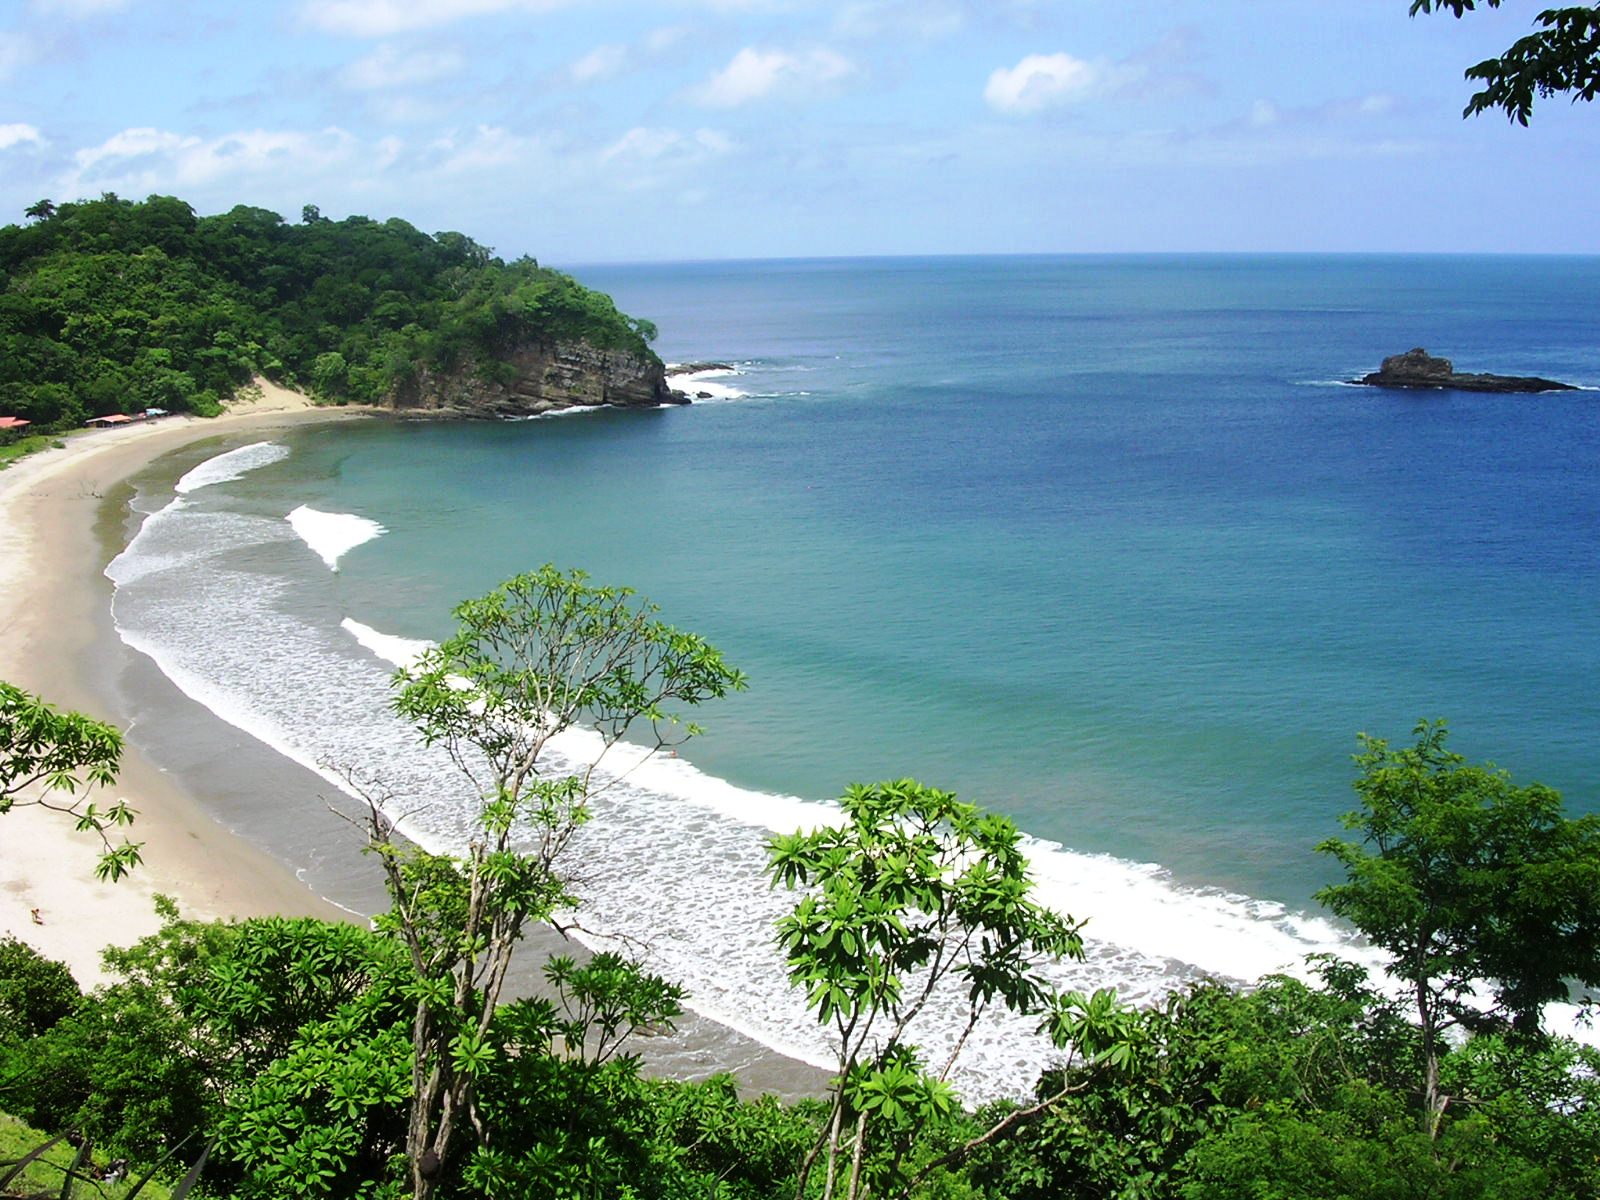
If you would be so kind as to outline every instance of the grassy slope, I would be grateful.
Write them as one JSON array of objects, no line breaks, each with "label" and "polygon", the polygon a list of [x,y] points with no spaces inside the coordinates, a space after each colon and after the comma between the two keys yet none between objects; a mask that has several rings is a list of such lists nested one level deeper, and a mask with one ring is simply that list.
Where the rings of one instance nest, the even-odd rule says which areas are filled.
[{"label": "grassy slope", "polygon": [[[60,1194],[65,1170],[73,1162],[76,1152],[74,1148],[62,1141],[28,1167],[19,1178],[11,1182],[0,1196],[28,1196],[45,1193],[53,1197]],[[8,1114],[0,1113],[0,1165],[0,1176],[6,1174],[14,1163],[48,1140],[47,1136]],[[133,1189],[135,1180],[112,1184],[101,1183],[96,1186],[81,1182],[75,1186],[73,1194],[82,1197],[104,1197],[108,1200],[123,1200]],[[169,1200],[170,1189],[158,1181],[152,1181],[139,1192],[138,1200]],[[94,1160],[104,1167],[104,1158],[97,1154]]]}]

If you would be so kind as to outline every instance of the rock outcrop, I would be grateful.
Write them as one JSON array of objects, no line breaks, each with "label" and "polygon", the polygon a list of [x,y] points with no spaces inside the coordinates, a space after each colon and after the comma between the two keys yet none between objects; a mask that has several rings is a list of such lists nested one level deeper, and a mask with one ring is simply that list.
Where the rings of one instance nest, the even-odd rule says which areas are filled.
[{"label": "rock outcrop", "polygon": [[601,348],[579,341],[523,347],[485,367],[472,362],[450,373],[421,368],[390,397],[396,411],[485,418],[510,418],[580,407],[650,407],[688,401],[668,388],[663,364],[655,356]]},{"label": "rock outcrop", "polygon": [[1455,373],[1451,360],[1430,355],[1423,348],[1415,348],[1405,353],[1384,358],[1380,370],[1352,382],[1366,385],[1391,388],[1438,389],[1499,393],[1525,393],[1576,389],[1571,385],[1536,377],[1522,377],[1475,373]]},{"label": "rock outcrop", "polygon": [[724,362],[705,361],[673,364],[668,367],[668,377],[674,377],[697,374],[710,371],[729,372],[736,370],[734,364]]}]

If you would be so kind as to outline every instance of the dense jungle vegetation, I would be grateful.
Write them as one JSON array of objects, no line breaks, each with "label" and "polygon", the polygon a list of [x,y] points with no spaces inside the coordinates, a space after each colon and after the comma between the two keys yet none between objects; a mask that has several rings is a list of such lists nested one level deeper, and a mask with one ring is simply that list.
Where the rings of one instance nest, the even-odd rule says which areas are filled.
[{"label": "dense jungle vegetation", "polygon": [[308,205],[296,225],[265,209],[241,206],[223,214],[201,218],[182,200],[157,195],[137,204],[108,194],[95,201],[31,206],[27,224],[0,228],[0,414],[32,421],[34,433],[69,428],[92,416],[154,408],[208,414],[256,375],[299,386],[330,402],[381,402],[420,367],[492,371],[497,357],[519,345],[581,339],[598,346],[647,353],[654,326],[619,313],[610,299],[527,257],[506,263],[460,232],[426,235],[402,220],[326,219]]},{"label": "dense jungle vegetation", "polygon": [[[1562,1040],[1482,1033],[1444,1056],[1440,1084],[1453,1099],[1434,1136],[1419,1121],[1418,1030],[1348,968],[1327,963],[1319,986],[1273,977],[1249,991],[1198,983],[1129,1023],[1126,1062],[1079,1062],[1040,1089],[1070,1088],[1059,1104],[922,1178],[913,1196],[996,1200],[1063,1198],[1394,1198],[1582,1198],[1600,1193],[1600,1055]],[[102,1158],[156,1165],[177,1181],[209,1138],[215,1142],[201,1182],[206,1195],[250,1197],[369,1197],[410,1195],[403,1166],[414,983],[400,946],[379,933],[307,920],[201,924],[172,919],[161,934],[113,958],[119,981],[81,996],[66,971],[11,943],[0,946],[6,980],[0,1040],[0,1106],[42,1131],[81,1130]],[[741,1099],[730,1076],[690,1084],[645,1077],[634,1057],[585,1054],[584,1003],[592,1026],[627,1009],[616,963],[603,961],[590,977],[565,978],[562,1003],[534,1002],[507,1013],[497,1046],[514,1036],[517,1054],[494,1053],[480,1070],[482,1145],[470,1158],[445,1166],[439,1196],[793,1198],[799,1167],[823,1130],[828,1103]],[[956,1108],[915,1123],[909,1110],[893,1114],[910,1135],[891,1174],[892,1138],[876,1139],[868,1151],[873,1196],[896,1196],[911,1178],[1020,1108],[999,1104],[975,1113]],[[803,1194],[823,1196],[826,1179],[815,1171]]]}]

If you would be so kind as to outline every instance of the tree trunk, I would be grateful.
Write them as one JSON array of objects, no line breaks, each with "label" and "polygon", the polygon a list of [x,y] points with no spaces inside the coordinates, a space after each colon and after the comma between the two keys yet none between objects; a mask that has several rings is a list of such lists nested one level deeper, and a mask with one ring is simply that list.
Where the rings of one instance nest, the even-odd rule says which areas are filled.
[{"label": "tree trunk", "polygon": [[863,1111],[858,1118],[855,1131],[855,1141],[852,1152],[848,1200],[860,1200],[862,1192],[862,1171],[867,1123],[867,1114]]},{"label": "tree trunk", "polygon": [[430,1070],[427,1055],[423,1049],[430,1041],[432,1020],[425,1001],[419,1001],[413,1029],[413,1093],[407,1117],[406,1150],[414,1200],[428,1200],[437,1174],[437,1159],[427,1163],[432,1110],[441,1082],[437,1066]]},{"label": "tree trunk", "polygon": [[1430,996],[1425,985],[1418,981],[1416,992],[1422,1043],[1424,1078],[1424,1103],[1423,1126],[1431,1141],[1437,1138],[1445,1105],[1445,1098],[1440,1094],[1439,1083],[1438,1032]]},{"label": "tree trunk", "polygon": [[835,1105],[828,1143],[825,1182],[822,1200],[832,1200],[837,1180],[837,1171],[843,1111],[843,1099],[840,1097],[835,1100]]}]

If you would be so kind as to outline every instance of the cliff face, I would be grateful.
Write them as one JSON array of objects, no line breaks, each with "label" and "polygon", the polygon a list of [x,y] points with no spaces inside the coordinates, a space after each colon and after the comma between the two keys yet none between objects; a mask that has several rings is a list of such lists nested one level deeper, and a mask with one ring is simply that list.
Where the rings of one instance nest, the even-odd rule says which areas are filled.
[{"label": "cliff face", "polygon": [[396,410],[435,414],[490,418],[528,416],[561,409],[602,406],[647,407],[683,401],[668,389],[663,364],[653,356],[599,348],[580,341],[519,348],[484,373],[473,363],[448,373],[422,368],[390,396]]}]

